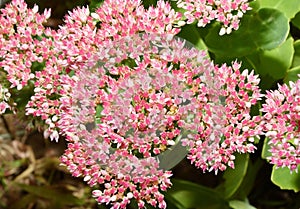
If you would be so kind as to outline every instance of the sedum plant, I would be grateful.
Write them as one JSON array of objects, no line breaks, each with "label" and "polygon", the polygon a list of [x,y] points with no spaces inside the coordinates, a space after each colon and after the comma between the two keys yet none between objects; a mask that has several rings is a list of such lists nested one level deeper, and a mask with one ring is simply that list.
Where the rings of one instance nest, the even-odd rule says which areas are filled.
[{"label": "sedum plant", "polygon": [[[194,204],[181,198],[180,191],[185,187],[208,194],[222,193],[225,198],[217,196],[217,201],[207,203],[222,208],[248,203],[243,201],[247,194],[235,200],[234,194],[239,190],[249,163],[248,154],[256,152],[258,143],[264,143],[262,157],[274,164],[273,179],[284,169],[288,169],[287,178],[296,178],[300,159],[298,119],[299,112],[298,99],[299,89],[297,56],[294,57],[293,69],[287,70],[292,64],[278,58],[281,65],[266,69],[270,61],[286,50],[293,59],[293,39],[288,37],[289,21],[300,9],[288,9],[284,6],[273,5],[270,1],[262,0],[256,2],[243,0],[206,0],[169,2],[161,0],[146,8],[140,0],[106,0],[95,8],[83,7],[72,10],[65,16],[63,24],[56,30],[43,26],[50,17],[50,9],[39,14],[37,5],[30,9],[23,0],[14,0],[1,9],[0,39],[0,114],[13,113],[23,116],[43,128],[45,136],[55,141],[66,139],[68,146],[60,160],[75,177],[82,176],[89,186],[94,188],[92,194],[98,203],[108,205],[112,208],[125,208],[134,202],[140,208],[151,206],[161,208],[167,208],[167,202],[178,208],[194,208]],[[207,190],[189,183],[171,179],[173,167],[186,156],[191,163],[204,172],[225,172],[226,182],[217,190]],[[230,178],[226,173],[237,172],[238,180],[227,189]],[[289,85],[283,84],[274,91],[274,84],[295,79]],[[299,184],[295,183],[288,189],[299,190]],[[273,28],[278,29],[278,33],[272,37]],[[284,187],[279,179],[273,182]],[[295,17],[295,25],[299,22]]]}]

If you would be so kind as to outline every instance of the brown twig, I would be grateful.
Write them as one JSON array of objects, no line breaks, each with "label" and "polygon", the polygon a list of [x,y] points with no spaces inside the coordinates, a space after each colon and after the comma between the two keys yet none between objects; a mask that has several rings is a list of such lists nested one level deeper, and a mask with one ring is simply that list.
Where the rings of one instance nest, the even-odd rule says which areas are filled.
[{"label": "brown twig", "polygon": [[4,116],[5,115],[1,115],[1,118],[5,128],[7,132],[8,133],[10,133],[8,134],[12,136],[12,140],[14,140],[14,135],[11,130],[7,121]]}]

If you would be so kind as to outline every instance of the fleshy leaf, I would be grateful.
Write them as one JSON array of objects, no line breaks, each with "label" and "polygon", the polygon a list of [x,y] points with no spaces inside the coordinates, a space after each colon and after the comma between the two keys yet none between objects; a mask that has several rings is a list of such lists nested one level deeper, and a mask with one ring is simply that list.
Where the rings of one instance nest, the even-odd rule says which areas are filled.
[{"label": "fleshy leaf", "polygon": [[270,150],[270,145],[269,143],[270,139],[266,137],[264,140],[263,148],[262,151],[261,155],[262,159],[268,159],[266,158],[272,156],[272,153],[268,150]]},{"label": "fleshy leaf", "polygon": [[[173,185],[171,189],[167,192],[168,196],[171,196],[171,200],[172,199],[182,206],[181,208],[195,208],[216,209],[227,209],[229,208],[228,204],[220,194],[219,194],[214,190],[210,188],[186,181],[183,180],[173,179]],[[168,199],[167,195],[166,198]]]},{"label": "fleshy leaf", "polygon": [[262,166],[264,162],[263,160],[259,159],[258,159],[254,162],[251,160],[248,161],[248,166],[246,174],[243,178],[243,181],[234,195],[233,198],[242,200],[248,197],[251,192],[256,185],[255,183],[257,176],[258,173]]},{"label": "fleshy leaf", "polygon": [[291,21],[293,25],[297,27],[299,30],[300,28],[300,12],[298,12],[292,20],[293,21]]},{"label": "fleshy leaf", "polygon": [[229,35],[219,36],[218,32],[221,29],[217,26],[213,27],[205,38],[205,43],[209,50],[210,51],[216,54],[221,54],[231,57],[241,57],[250,54],[259,49],[264,50],[270,50],[276,48],[286,40],[289,30],[289,22],[283,13],[275,9],[264,8],[251,15],[245,15],[242,20],[239,30],[233,32]]},{"label": "fleshy leaf", "polygon": [[292,64],[293,56],[294,53],[293,40],[292,38],[288,38],[283,44],[276,48],[271,50],[265,50],[258,53],[259,61],[253,61],[255,68],[256,72],[257,72],[262,76],[266,76],[264,75],[268,74],[276,80],[284,78],[285,74]]},{"label": "fleshy leaf", "polygon": [[200,50],[206,50],[207,48],[200,35],[197,28],[196,24],[193,24],[189,25],[184,25],[186,26],[182,27],[181,32],[177,35],[180,37],[188,41],[193,44],[193,46]]},{"label": "fleshy leaf", "polygon": [[233,209],[256,209],[256,207],[253,207],[253,206],[249,204],[248,200],[244,201],[237,200],[233,200],[229,202],[230,207]]},{"label": "fleshy leaf", "polygon": [[179,162],[183,160],[188,153],[187,147],[183,146],[182,145],[180,141],[181,136],[180,135],[176,141],[176,144],[174,145],[169,149],[158,156],[160,169],[169,170],[176,166]]},{"label": "fleshy leaf", "polygon": [[300,1],[298,0],[258,0],[258,2],[260,6],[260,8],[272,8],[277,9],[285,14],[285,16],[289,18],[289,19],[294,17],[300,10]]},{"label": "fleshy leaf", "polygon": [[287,71],[287,73],[284,79],[284,82],[288,84],[290,82],[288,81],[292,81],[294,82],[298,80],[299,79],[298,74],[300,74],[300,66],[296,66],[298,67],[295,67]]},{"label": "fleshy leaf", "polygon": [[218,189],[222,191],[222,192],[225,199],[228,199],[232,197],[239,188],[242,183],[247,171],[249,159],[249,155],[247,154],[239,154],[237,155],[236,156],[235,163],[235,167],[234,169],[228,168],[225,172],[223,176],[225,180],[224,184]]},{"label": "fleshy leaf", "polygon": [[90,4],[89,2],[89,7],[91,11],[94,11],[101,6],[104,0],[89,0]]},{"label": "fleshy leaf", "polygon": [[295,50],[293,60],[292,67],[295,67],[300,66],[300,40],[298,40],[294,42],[294,52]]},{"label": "fleshy leaf", "polygon": [[276,166],[273,166],[272,174],[271,176],[271,180],[274,184],[278,186],[282,189],[292,190],[296,192],[300,191],[300,175],[299,170],[300,172],[300,166],[298,166],[298,173],[294,172],[296,171],[291,172],[287,167],[281,168],[276,168]]}]

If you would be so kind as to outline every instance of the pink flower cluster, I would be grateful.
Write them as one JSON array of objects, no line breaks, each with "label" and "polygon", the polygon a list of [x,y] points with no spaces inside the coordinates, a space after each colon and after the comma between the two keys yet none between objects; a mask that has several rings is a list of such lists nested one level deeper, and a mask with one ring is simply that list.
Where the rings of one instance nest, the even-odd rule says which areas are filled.
[{"label": "pink flower cluster", "polygon": [[267,92],[266,101],[262,108],[262,112],[264,112],[264,120],[265,124],[264,127],[266,135],[270,149],[269,151],[271,156],[267,157],[270,163],[274,164],[278,167],[288,167],[291,171],[296,170],[300,163],[300,141],[299,143],[300,133],[299,129],[300,121],[300,79],[296,82],[290,82],[289,86],[285,84],[278,86],[278,90],[271,91]]},{"label": "pink flower cluster", "polygon": [[[72,87],[65,90],[71,94],[66,97],[72,99],[72,105],[67,112],[62,113],[59,127],[64,131],[70,144],[61,160],[75,176],[83,176],[92,187],[97,183],[108,185],[93,192],[99,203],[109,203],[115,208],[125,208],[132,198],[136,199],[140,208],[144,207],[145,203],[165,209],[166,204],[161,193],[171,186],[170,178],[172,172],[163,170],[159,167],[159,163],[155,157],[175,144],[175,140],[181,132],[179,123],[184,123],[185,118],[192,111],[195,100],[191,99],[194,93],[186,84],[184,64],[182,64],[182,73],[179,69],[178,63],[182,62],[186,63],[188,58],[196,55],[197,49],[190,52],[183,48],[184,43],[173,40],[173,36],[144,33],[145,34],[134,34],[112,42],[104,42],[101,49],[95,56],[96,66],[76,71],[76,77],[81,78],[75,83],[71,83]],[[73,146],[81,147],[77,152]]]},{"label": "pink flower cluster", "polygon": [[[160,170],[157,160],[152,156],[147,157],[139,156],[129,139],[119,133],[116,126],[117,122],[121,123],[124,121],[118,121],[118,116],[112,118],[112,115],[105,115],[106,109],[100,110],[100,115],[96,114],[97,107],[109,105],[108,97],[113,95],[104,93],[117,86],[112,85],[105,88],[106,84],[115,83],[109,77],[105,77],[105,70],[97,67],[93,69],[87,69],[77,73],[78,78],[80,75],[80,81],[73,87],[71,92],[73,105],[67,113],[63,114],[60,122],[63,129],[69,142],[68,148],[61,159],[74,176],[83,176],[85,181],[91,186],[96,187],[100,184],[102,186],[93,191],[93,195],[100,204],[110,204],[112,208],[126,208],[133,198],[137,200],[139,208],[143,208],[146,203],[163,208],[167,206],[161,193],[171,186],[170,178],[171,172]],[[100,85],[103,81],[104,86]],[[150,142],[146,143],[151,145]]]},{"label": "pink flower cluster", "polygon": [[221,23],[222,27],[219,33],[220,35],[229,34],[234,30],[237,30],[239,27],[240,20],[246,11],[251,9],[249,6],[248,0],[178,0],[177,3],[177,7],[185,9],[184,15],[187,20],[187,24],[192,24],[196,19],[198,27],[204,27],[208,24],[215,20]]},{"label": "pink flower cluster", "polygon": [[31,71],[32,62],[42,62],[43,58],[41,52],[41,48],[44,44],[37,39],[44,33],[45,29],[42,24],[44,22],[50,17],[50,11],[45,11],[42,15],[38,13],[38,7],[36,6],[32,9],[27,9],[27,5],[22,1],[14,1],[3,9],[1,9],[0,26],[0,55],[2,59],[0,65],[7,74],[7,79],[11,84],[10,88],[15,87],[20,91],[26,84],[27,86],[29,80],[34,78],[34,75]]},{"label": "pink flower cluster", "polygon": [[[132,1],[104,1],[103,7],[99,8],[96,12],[91,14],[88,8],[78,8],[71,12],[66,17],[63,25],[56,31],[49,28],[45,28],[43,25],[50,16],[50,10],[46,10],[42,15],[38,13],[38,7],[36,6],[32,9],[27,8],[26,3],[22,0],[14,0],[1,11],[1,26],[0,56],[3,58],[0,62],[0,66],[5,72],[7,79],[10,83],[9,89],[15,89],[19,91],[25,86],[33,91],[25,110],[27,115],[31,115],[44,121],[47,128],[45,132],[46,136],[50,135],[51,139],[58,140],[59,136],[57,126],[60,117],[60,113],[64,111],[60,106],[62,102],[60,98],[64,93],[61,87],[72,78],[69,75],[86,64],[91,57],[103,43],[102,42],[109,39],[116,39],[126,34],[137,33],[144,31],[151,32],[176,34],[181,29],[174,27],[181,18],[181,14],[174,11],[169,4],[159,0],[156,7],[151,7],[147,10],[143,8],[138,0]],[[1,112],[4,112],[8,107],[6,101],[3,100]],[[132,25],[131,30],[127,31],[128,25]],[[98,22],[101,22],[100,26],[96,27]],[[18,104],[10,101],[9,104]]]},{"label": "pink flower cluster", "polygon": [[[140,5],[140,1],[105,1],[102,7],[91,15],[88,8],[77,8],[66,17],[64,25],[57,31],[46,28],[42,25],[50,15],[50,11],[45,11],[42,16],[37,13],[38,8],[28,9],[23,0],[13,0],[2,12],[2,36],[1,60],[0,65],[11,85],[9,91],[20,91],[24,87],[32,94],[26,106],[26,114],[39,118],[44,121],[48,128],[45,133],[50,135],[52,139],[58,140],[58,131],[66,136],[69,143],[69,148],[62,160],[74,175],[78,177],[78,172],[82,171],[87,180],[90,173],[91,179],[90,184],[94,187],[95,183],[107,186],[109,183],[114,189],[108,189],[105,193],[107,197],[100,196],[99,191],[95,191],[94,195],[100,203],[107,203],[112,202],[115,207],[125,208],[132,198],[137,199],[141,208],[147,202],[153,206],[158,205],[161,209],[166,207],[161,192],[167,189],[171,184],[169,178],[171,174],[158,168],[157,160],[153,158],[140,159],[131,153],[125,154],[125,149],[110,153],[109,161],[101,161],[98,155],[93,156],[94,163],[93,170],[89,171],[91,161],[86,162],[87,168],[80,170],[80,166],[84,166],[82,161],[86,155],[81,156],[80,152],[97,152],[103,147],[90,147],[91,143],[75,141],[76,137],[84,137],[85,141],[89,139],[88,135],[80,135],[80,129],[76,128],[75,132],[71,132],[72,125],[75,121],[64,119],[74,119],[72,107],[74,98],[68,96],[73,87],[79,86],[81,79],[77,77],[81,73],[80,69],[87,69],[94,55],[98,56],[106,50],[103,46],[108,46],[124,36],[145,32],[149,33],[153,32],[161,34],[177,34],[180,29],[175,27],[182,16],[173,10],[167,2],[159,1],[156,7],[151,7],[147,10]],[[104,169],[108,169],[108,174],[103,174],[106,182],[100,182],[101,173],[103,169],[101,162],[106,163]],[[67,153],[73,147],[78,148],[81,142],[81,150],[71,150],[74,157]],[[133,166],[124,168],[120,171],[116,169],[128,164],[131,161]],[[130,172],[122,177],[118,174],[126,170]],[[128,190],[133,192],[126,192],[127,200],[121,195]],[[76,163],[80,164],[76,170],[72,169]],[[118,188],[118,195],[113,197],[116,188]],[[2,94],[8,99],[9,93]],[[127,30],[128,25],[132,25],[131,30]],[[113,165],[111,159],[119,164]],[[3,112],[8,108],[4,106]],[[110,174],[112,179],[107,179]],[[114,57],[108,61],[114,61]],[[94,99],[87,102],[94,102]],[[94,136],[103,136],[98,134]]]},{"label": "pink flower cluster", "polygon": [[[89,63],[89,68],[81,68],[75,72],[76,83],[71,80],[70,88],[65,89],[66,94],[65,98],[72,98],[61,108],[68,110],[61,114],[59,126],[65,134],[70,144],[61,160],[75,176],[82,176],[92,187],[98,183],[105,186],[94,191],[94,195],[100,203],[109,203],[115,208],[125,208],[132,198],[138,199],[140,209],[147,203],[162,208],[166,207],[161,193],[171,186],[169,179],[171,173],[160,168],[159,162],[156,157],[177,143],[182,143],[189,151],[189,159],[198,167],[204,170],[223,170],[228,166],[234,167],[234,153],[239,152],[245,153],[254,151],[253,138],[261,133],[259,117],[250,117],[250,107],[260,99],[261,95],[258,86],[259,80],[252,72],[244,71],[241,75],[239,63],[233,63],[233,67],[223,66],[219,67],[210,62],[205,52],[201,52],[194,48],[188,49],[183,42],[167,34],[144,33],[136,34],[105,42]],[[181,141],[176,140],[181,136]]]},{"label": "pink flower cluster", "polygon": [[[14,0],[3,9],[1,9],[0,26],[0,54],[1,58],[0,65],[6,77],[6,81],[10,83],[7,86],[7,95],[11,95],[10,99],[6,97],[7,102],[12,106],[8,109],[15,109],[20,104],[18,103],[19,91],[26,87],[26,91],[35,91],[27,105],[26,113],[31,114],[36,117],[39,117],[45,121],[59,112],[52,107],[58,107],[58,100],[48,98],[58,93],[59,84],[57,80],[59,76],[58,73],[61,68],[57,63],[57,56],[53,41],[50,36],[54,32],[42,26],[50,16],[50,10],[45,10],[43,14],[39,14],[37,5],[33,9],[29,9],[24,1],[20,0]],[[54,139],[58,137],[58,133],[56,132]],[[55,127],[51,124],[51,130]],[[2,108],[2,113],[6,112]]]},{"label": "pink flower cluster", "polygon": [[[167,208],[162,192],[171,187],[171,172],[162,168],[158,159],[160,155],[178,143],[182,143],[189,152],[188,157],[194,165],[205,171],[225,170],[229,166],[234,168],[234,153],[250,153],[255,150],[254,139],[263,133],[263,127],[274,144],[274,157],[269,159],[275,164],[289,166],[292,170],[299,162],[299,151],[296,136],[298,123],[296,102],[298,90],[295,84],[290,92],[284,85],[275,93],[268,93],[267,102],[263,107],[265,114],[263,122],[259,116],[250,117],[250,109],[263,97],[258,86],[259,78],[247,69],[240,73],[240,64],[235,62],[230,66],[216,66],[207,58],[207,54],[192,47],[186,47],[185,42],[175,37],[183,23],[181,14],[173,10],[169,3],[160,0],[155,7],[144,8],[139,0],[107,0],[92,14],[88,8],[76,8],[65,17],[64,24],[57,30],[46,28],[42,25],[50,16],[49,9],[39,15],[37,6],[30,10],[23,0],[14,0],[1,10],[0,25],[0,73],[6,77],[7,83],[0,84],[0,114],[19,105],[14,100],[15,92],[28,91],[31,95],[25,109],[25,113],[43,120],[47,128],[45,134],[58,141],[59,134],[65,135],[68,146],[61,160],[75,177],[82,176],[91,187],[97,187],[92,193],[100,204],[109,204],[114,208],[126,208],[132,199],[137,199],[139,209],[149,204],[155,207]],[[239,18],[249,9],[246,1],[239,0],[231,1],[180,1],[178,6],[186,9],[185,15],[190,25],[197,18],[199,26],[204,26],[214,19],[223,23],[227,34],[238,27]],[[286,147],[293,164],[287,165],[286,161],[273,161],[283,156],[281,147]],[[271,99],[287,97],[287,104],[274,106]],[[278,133],[274,133],[277,122],[284,127],[278,140]],[[274,115],[277,108],[286,108],[280,116]]]},{"label": "pink flower cluster", "polygon": [[206,61],[205,69],[202,76],[199,77],[195,86],[199,86],[197,93],[197,98],[200,104],[194,109],[200,113],[195,119],[193,129],[198,131],[196,134],[191,134],[187,139],[183,139],[183,144],[191,148],[188,157],[195,166],[200,168],[204,171],[207,170],[212,171],[225,170],[227,166],[234,167],[234,153],[249,153],[254,152],[255,148],[253,143],[255,138],[262,134],[262,129],[260,125],[261,121],[259,116],[250,117],[251,106],[255,105],[262,96],[258,85],[259,81],[258,76],[253,74],[253,70],[250,74],[247,69],[240,73],[240,63],[234,62],[232,66],[221,65],[221,67],[215,66]]}]

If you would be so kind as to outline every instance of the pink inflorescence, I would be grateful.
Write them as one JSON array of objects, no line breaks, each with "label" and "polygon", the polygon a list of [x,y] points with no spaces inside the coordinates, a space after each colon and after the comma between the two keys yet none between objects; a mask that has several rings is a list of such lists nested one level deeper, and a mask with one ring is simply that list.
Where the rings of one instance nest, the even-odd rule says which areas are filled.
[{"label": "pink inflorescence", "polygon": [[67,98],[72,98],[72,106],[68,111],[61,115],[60,126],[70,144],[61,160],[75,176],[84,176],[91,186],[98,184],[105,185],[92,193],[100,203],[110,203],[113,208],[125,208],[132,198],[136,199],[140,208],[144,207],[145,203],[165,209],[166,205],[161,192],[172,186],[170,181],[171,171],[165,171],[159,167],[159,163],[156,157],[176,143],[176,139],[183,131],[180,123],[189,124],[186,120],[197,100],[192,98],[195,93],[187,84],[187,76],[191,81],[193,74],[186,73],[185,65],[190,56],[202,59],[203,53],[199,54],[197,50],[187,50],[183,48],[184,42],[173,40],[173,36],[144,33],[128,36],[113,42],[107,42],[95,57],[95,66],[88,69],[77,71],[78,82],[67,90],[70,94]]},{"label": "pink inflorescence", "polygon": [[[11,85],[8,90],[1,85],[0,94],[5,106],[1,107],[1,112],[6,111],[10,95],[9,90],[20,91],[24,88],[32,90],[32,95],[26,107],[26,114],[41,118],[47,126],[46,134],[50,134],[52,139],[58,140],[59,133],[65,136],[69,144],[61,160],[74,176],[83,176],[85,181],[92,187],[99,187],[92,193],[100,204],[109,204],[114,208],[126,208],[132,199],[137,199],[139,209],[147,204],[161,208],[166,208],[163,194],[171,185],[170,178],[171,172],[160,168],[158,157],[178,143],[182,143],[189,151],[188,159],[204,171],[212,171],[225,170],[227,166],[234,167],[234,154],[251,152],[255,151],[254,137],[262,133],[259,116],[250,117],[250,109],[261,97],[258,77],[247,70],[240,72],[240,64],[235,61],[231,67],[226,65],[216,66],[207,58],[207,54],[192,47],[186,47],[185,42],[174,37],[180,30],[182,23],[181,14],[174,11],[168,2],[158,1],[156,6],[145,9],[139,0],[107,0],[92,14],[88,8],[76,8],[65,17],[64,23],[57,31],[47,28],[42,25],[50,16],[48,9],[41,16],[37,12],[38,8],[28,9],[23,0],[15,0],[1,11],[1,54],[0,66]],[[237,3],[237,8],[242,7]]]},{"label": "pink inflorescence", "polygon": [[248,0],[178,0],[177,3],[177,7],[185,9],[184,15],[187,20],[187,24],[190,24],[197,20],[197,27],[204,27],[208,24],[215,20],[216,21],[221,23],[222,27],[219,33],[221,35],[228,34],[232,32],[232,30],[237,30],[239,27],[240,20],[246,11],[251,9],[249,6]]},{"label": "pink inflorescence", "polygon": [[200,168],[204,171],[207,170],[212,171],[225,170],[227,166],[234,167],[234,153],[249,153],[254,152],[255,148],[254,144],[255,138],[262,134],[262,129],[260,125],[261,121],[259,116],[250,117],[251,106],[255,105],[262,96],[258,85],[259,81],[258,76],[245,70],[241,73],[239,72],[240,64],[236,62],[233,63],[232,67],[224,65],[220,67],[214,65],[206,61],[204,67],[203,75],[194,81],[199,88],[197,91],[198,106],[194,108],[198,113],[194,120],[193,129],[197,132],[188,136],[187,138],[182,140],[184,144],[191,148],[188,157],[195,166]]},{"label": "pink inflorescence", "polygon": [[[145,203],[164,208],[165,203],[160,192],[165,190],[171,186],[169,179],[171,173],[160,168],[159,163],[156,157],[177,143],[182,143],[189,151],[188,157],[195,165],[203,170],[225,170],[227,166],[234,167],[234,154],[251,152],[255,151],[254,137],[261,134],[260,124],[260,117],[250,117],[250,108],[257,103],[261,96],[258,85],[259,81],[258,77],[246,70],[240,73],[240,65],[235,62],[232,67],[223,66],[219,67],[214,65],[207,57],[206,53],[193,48],[185,48],[185,43],[169,35],[146,33],[127,36],[121,39],[104,42],[103,47],[94,57],[94,66],[76,71],[75,76],[77,82],[71,84],[72,88],[68,88],[66,98],[71,98],[72,105],[66,104],[69,110],[62,113],[59,127],[63,130],[70,144],[61,160],[75,176],[83,176],[92,187],[97,184],[108,185],[94,191],[94,195],[100,203],[109,203],[114,207],[125,208],[132,198],[138,199],[139,207],[143,207]],[[127,188],[119,191],[116,187],[123,187]],[[177,142],[180,135],[181,142]],[[147,181],[143,177],[148,176]]]},{"label": "pink inflorescence", "polygon": [[16,87],[19,91],[26,85],[30,79],[34,78],[34,75],[31,71],[32,63],[37,62],[43,62],[42,53],[40,53],[40,48],[44,45],[43,41],[39,41],[37,37],[42,35],[45,29],[42,24],[50,17],[50,10],[45,10],[44,14],[39,14],[37,5],[32,9],[28,9],[26,4],[24,1],[14,0],[3,9],[1,9],[0,23],[1,21],[0,30],[0,54],[1,58],[0,66],[7,74],[7,80],[11,83],[11,87]]},{"label": "pink inflorescence", "polygon": [[296,83],[290,81],[289,86],[287,84],[279,85],[277,90],[267,92],[265,105],[264,103],[261,111],[265,113],[264,118],[265,123],[264,127],[266,135],[270,149],[269,151],[271,156],[267,157],[270,162],[278,167],[288,167],[292,171],[297,170],[297,168],[300,163],[300,141],[299,143],[300,133],[299,129],[300,121],[300,82],[299,79]]},{"label": "pink inflorescence", "polygon": [[[72,77],[73,72],[87,64],[91,57],[105,41],[128,35],[145,31],[150,32],[177,34],[181,29],[176,25],[181,18],[181,14],[174,11],[169,4],[162,1],[158,1],[157,6],[146,10],[138,0],[130,1],[105,1],[102,7],[92,14],[87,7],[77,8],[70,12],[65,18],[64,23],[57,31],[42,26],[50,16],[50,10],[45,10],[44,14],[39,14],[37,5],[32,9],[28,8],[24,0],[14,0],[9,4],[7,4],[5,8],[1,10],[1,20],[0,32],[1,36],[0,47],[0,55],[3,59],[0,62],[0,67],[2,68],[9,83],[9,91],[16,92],[22,90],[26,85],[26,91],[29,89],[32,95],[26,106],[25,111],[27,115],[31,115],[44,121],[46,126],[45,134],[53,140],[57,141],[59,136],[57,126],[60,116],[61,111],[66,111],[59,107],[65,100],[60,97],[65,94],[62,86],[66,85]],[[1,112],[8,109],[7,101],[1,101]],[[17,105],[16,103],[10,102],[9,104]]]},{"label": "pink inflorescence", "polygon": [[[32,91],[34,92],[27,105],[26,110],[26,114],[31,114],[36,117],[39,117],[45,121],[58,113],[58,104],[58,100],[48,98],[58,93],[59,84],[57,80],[59,76],[58,73],[61,69],[60,65],[57,61],[57,57],[56,51],[53,45],[53,40],[51,35],[55,32],[42,26],[50,16],[50,10],[45,10],[43,14],[38,14],[38,5],[31,9],[27,8],[27,4],[22,0],[14,0],[9,4],[7,4],[5,8],[1,9],[0,26],[0,55],[1,57],[0,66],[9,84],[7,84],[7,94],[12,95],[8,101],[11,106],[10,109],[14,110],[18,104],[16,97],[25,86],[27,91]],[[58,138],[58,133],[54,132],[53,138]],[[49,127],[53,128],[54,123],[49,123]]]}]

